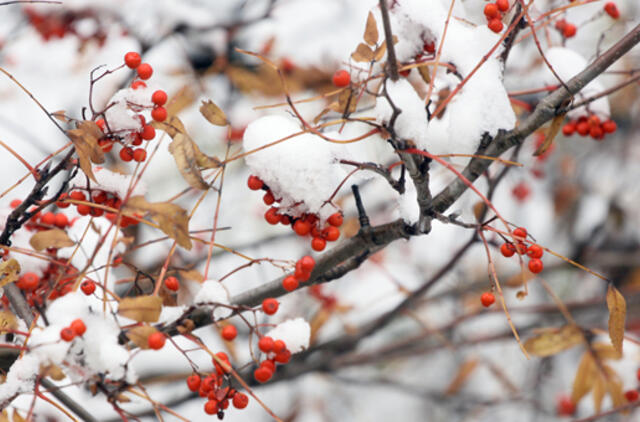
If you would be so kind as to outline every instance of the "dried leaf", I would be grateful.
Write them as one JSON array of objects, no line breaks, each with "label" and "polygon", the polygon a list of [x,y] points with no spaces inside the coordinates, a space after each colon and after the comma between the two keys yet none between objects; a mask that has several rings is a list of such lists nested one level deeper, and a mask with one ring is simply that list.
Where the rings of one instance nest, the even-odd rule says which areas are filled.
[{"label": "dried leaf", "polygon": [[357,47],[355,51],[351,55],[352,59],[357,62],[369,62],[373,61],[374,57],[374,53],[372,49],[364,43],[360,43]]},{"label": "dried leaf", "polygon": [[197,282],[201,283],[205,280],[204,276],[197,270],[193,269],[191,270],[179,270],[178,273],[180,277],[184,279],[197,281]]},{"label": "dried leaf", "polygon": [[318,331],[322,328],[332,315],[332,312],[323,307],[318,310],[318,311],[313,317],[310,322],[310,329],[311,333],[310,338],[310,343],[314,344],[317,337]]},{"label": "dried leaf", "polygon": [[476,221],[480,222],[481,217],[484,215],[487,208],[486,204],[482,201],[477,201],[473,206],[473,211]]},{"label": "dried leaf", "polygon": [[521,286],[530,280],[535,279],[536,275],[525,268],[524,272],[521,272],[510,277],[504,283],[505,286],[510,287],[517,287]]},{"label": "dried leaf", "polygon": [[7,310],[0,310],[0,334],[9,330],[15,330],[19,327],[15,315],[11,311]]},{"label": "dried leaf", "polygon": [[149,348],[148,343],[148,337],[152,334],[158,330],[153,327],[149,326],[145,325],[146,326],[137,326],[133,327],[126,332],[127,338],[133,343],[140,348],[145,350]]},{"label": "dried leaf", "polygon": [[66,232],[60,229],[56,228],[50,230],[46,230],[38,232],[31,237],[29,241],[30,245],[37,251],[39,251],[50,248],[57,248],[69,247],[75,245],[75,242],[69,238]]},{"label": "dried leaf", "polygon": [[15,408],[13,411],[12,420],[12,422],[26,422],[26,419],[21,416]]},{"label": "dried leaf", "polygon": [[0,412],[0,422],[11,422],[9,418],[9,417],[8,413],[6,409],[4,409],[3,409],[1,414]]},{"label": "dried leaf", "polygon": [[608,325],[610,338],[613,346],[620,352],[622,352],[622,346],[624,337],[624,333],[626,313],[626,303],[624,298],[620,292],[611,284],[609,284],[606,297],[607,304],[609,311],[609,318]]},{"label": "dried leaf", "polygon": [[550,356],[570,348],[582,342],[582,334],[579,328],[574,325],[567,325],[560,328],[548,328],[543,330],[543,332],[527,340],[524,344],[525,349],[531,354],[541,357]]},{"label": "dried leaf", "polygon": [[574,403],[578,403],[582,397],[583,397],[593,388],[598,371],[596,364],[591,354],[587,353],[584,353],[577,370],[573,385],[571,398]]},{"label": "dried leaf", "polygon": [[382,43],[374,52],[374,55],[373,60],[376,61],[376,62],[381,60],[384,56],[386,52],[386,43]]},{"label": "dried leaf", "polygon": [[592,344],[592,348],[595,352],[598,359],[613,360],[617,360],[621,359],[622,355],[620,351],[616,350],[611,344],[599,343]]},{"label": "dried leaf", "polygon": [[533,155],[535,156],[539,156],[545,153],[551,146],[555,138],[559,132],[563,122],[564,122],[565,114],[557,116],[552,120],[548,130],[544,141],[536,150]]},{"label": "dried leaf", "polygon": [[15,282],[19,278],[19,274],[21,270],[19,263],[13,258],[6,261],[0,262],[0,277],[3,277],[0,281],[0,288],[10,283]]},{"label": "dried leaf", "polygon": [[96,123],[92,121],[85,120],[79,123],[76,129],[68,130],[67,134],[76,149],[78,156],[80,167],[85,174],[96,183],[97,181],[92,171],[91,163],[100,164],[104,162],[104,153],[102,149],[98,144],[98,140],[104,135]]},{"label": "dried leaf", "polygon": [[376,22],[372,12],[369,12],[366,24],[364,36],[364,41],[370,45],[374,45],[377,43],[379,35],[378,36],[378,31]]},{"label": "dried leaf", "polygon": [[188,107],[196,100],[196,95],[191,87],[187,85],[182,88],[168,101],[166,106],[167,114],[169,119]]},{"label": "dried leaf", "polygon": [[156,322],[160,315],[162,307],[162,299],[158,296],[139,296],[137,297],[131,297],[123,298],[119,303],[118,310],[118,314],[124,317],[140,322]]},{"label": "dried leaf", "polygon": [[329,108],[338,113],[343,114],[347,114],[352,113],[356,110],[357,104],[356,97],[351,89],[346,89],[340,92],[338,99],[338,103],[333,103],[329,105]]},{"label": "dried leaf", "polygon": [[426,66],[418,66],[417,69],[421,77],[426,84],[430,84],[431,82],[431,76],[430,72],[429,67],[425,65]]},{"label": "dried leaf", "polygon": [[601,406],[604,396],[606,388],[606,383],[605,379],[601,376],[597,376],[593,388],[592,396],[594,405],[595,412],[596,414],[600,413]]},{"label": "dried leaf", "polygon": [[224,126],[228,124],[228,122],[225,113],[214,103],[210,100],[206,101],[202,101],[200,109],[201,114],[211,123],[218,126]]},{"label": "dried leaf", "polygon": [[64,110],[61,110],[51,113],[51,117],[52,116],[58,120],[65,123],[68,122],[68,119]]},{"label": "dried leaf", "polygon": [[476,368],[478,363],[477,359],[471,359],[464,362],[460,367],[456,375],[450,383],[445,391],[444,395],[453,395],[457,393],[464,384],[468,378]]},{"label": "dried leaf", "polygon": [[623,390],[622,382],[618,380],[610,380],[607,383],[607,389],[611,398],[613,402],[613,407],[621,406],[627,403],[627,401],[624,395]]},{"label": "dried leaf", "polygon": [[131,399],[129,397],[122,393],[118,394],[115,400],[118,402],[122,403],[126,403],[131,402]]},{"label": "dried leaf", "polygon": [[151,219],[157,223],[162,231],[184,248],[190,250],[192,246],[188,228],[189,218],[186,211],[178,205],[168,202],[148,203],[143,196],[136,196],[129,199],[124,207],[124,211],[131,214],[140,213],[148,213]]},{"label": "dried leaf", "polygon": [[66,376],[62,369],[56,365],[50,364],[45,366],[41,364],[39,374],[43,377],[48,377],[56,381],[64,380]]}]

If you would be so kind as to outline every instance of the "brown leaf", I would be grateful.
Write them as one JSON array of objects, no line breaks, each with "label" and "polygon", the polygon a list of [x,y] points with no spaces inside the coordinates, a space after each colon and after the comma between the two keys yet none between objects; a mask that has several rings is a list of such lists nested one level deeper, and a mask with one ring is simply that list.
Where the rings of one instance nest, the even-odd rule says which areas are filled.
[{"label": "brown leaf", "polygon": [[0,334],[9,330],[15,330],[19,327],[15,315],[11,311],[7,310],[0,310]]},{"label": "brown leaf", "polygon": [[329,106],[330,109],[338,113],[343,114],[347,114],[351,113],[355,111],[357,106],[356,98],[351,89],[344,89],[339,95],[338,99],[338,103],[333,102]]},{"label": "brown leaf", "polygon": [[366,24],[364,35],[364,40],[367,44],[371,45],[375,45],[377,43],[379,35],[378,36],[378,31],[376,22],[372,12],[369,12]]},{"label": "brown leaf", "polygon": [[14,409],[13,412],[12,418],[12,422],[26,422],[26,419],[20,415],[16,409]]},{"label": "brown leaf", "polygon": [[127,297],[122,299],[119,303],[118,310],[118,314],[127,318],[140,322],[156,322],[160,315],[162,307],[162,299],[158,296],[139,296],[137,297]]},{"label": "brown leaf", "polygon": [[557,116],[552,120],[546,135],[543,143],[536,150],[533,155],[535,156],[539,156],[545,153],[549,149],[553,142],[555,138],[559,132],[563,122],[564,122],[565,114]]},{"label": "brown leaf", "polygon": [[167,111],[167,115],[169,119],[188,107],[196,100],[196,96],[192,88],[187,85],[180,89],[167,103],[165,107]]},{"label": "brown leaf", "polygon": [[122,393],[121,393],[117,395],[118,396],[114,399],[118,402],[122,403],[126,403],[131,402],[131,399],[129,397]]},{"label": "brown leaf", "polygon": [[457,373],[446,389],[444,395],[453,395],[457,393],[464,384],[468,378],[476,368],[478,363],[477,359],[471,359],[464,362],[459,368]]},{"label": "brown leaf", "polygon": [[201,283],[205,280],[204,276],[197,270],[193,269],[191,270],[179,270],[178,273],[180,277],[184,279],[197,281],[197,282]]},{"label": "brown leaf", "polygon": [[581,343],[583,337],[579,328],[574,325],[566,325],[560,328],[547,328],[541,333],[527,340],[524,344],[525,349],[531,354],[541,357],[551,356]]},{"label": "brown leaf", "polygon": [[430,71],[428,66],[418,66],[417,69],[421,77],[426,84],[430,84],[431,82],[431,76]]},{"label": "brown leaf", "polygon": [[600,413],[601,406],[604,396],[606,388],[606,381],[602,376],[598,375],[595,381],[593,388],[592,397],[594,405],[595,412],[596,414]]},{"label": "brown leaf", "polygon": [[386,43],[382,43],[379,47],[378,46],[374,52],[374,55],[373,60],[376,61],[376,62],[381,60],[384,56],[386,52]]},{"label": "brown leaf", "polygon": [[352,54],[351,57],[354,61],[359,62],[369,62],[373,61],[374,57],[374,53],[372,49],[364,43],[360,43]]},{"label": "brown leaf", "polygon": [[598,371],[597,367],[593,358],[588,352],[584,353],[577,370],[573,385],[571,398],[574,403],[578,403],[582,397],[583,397],[593,388]]},{"label": "brown leaf", "polygon": [[37,252],[48,248],[56,248],[56,249],[75,245],[75,242],[69,238],[66,232],[60,229],[56,228],[55,229],[40,231],[35,234],[30,238],[29,243]]},{"label": "brown leaf", "polygon": [[206,101],[202,101],[200,109],[201,114],[211,123],[218,126],[224,126],[228,124],[228,122],[225,113],[214,103],[210,100]]},{"label": "brown leaf", "polygon": [[524,271],[514,275],[508,278],[504,284],[505,286],[510,287],[517,287],[521,286],[530,280],[534,279],[537,276],[526,268]]},{"label": "brown leaf", "polygon": [[621,359],[622,355],[620,351],[616,350],[611,344],[600,343],[596,343],[591,346],[595,352],[598,359],[613,360],[617,360]]},{"label": "brown leaf", "polygon": [[18,279],[21,268],[19,264],[16,260],[12,258],[7,261],[0,262],[0,276],[3,276],[0,282],[0,288],[10,283],[14,282]]},{"label": "brown leaf", "polygon": [[44,366],[41,364],[39,374],[44,377],[48,377],[56,381],[62,380],[66,378],[65,374],[59,366],[52,364]]},{"label": "brown leaf", "polygon": [[68,119],[64,110],[61,110],[51,113],[52,116],[56,118],[56,119],[65,123],[68,122]]},{"label": "brown leaf", "polygon": [[136,196],[129,199],[124,208],[124,212],[133,214],[138,213],[148,213],[151,219],[156,222],[161,230],[185,249],[190,250],[192,246],[188,228],[189,218],[186,211],[178,205],[169,202],[149,203],[141,196]]},{"label": "brown leaf", "polygon": [[85,174],[93,181],[97,182],[91,168],[91,163],[100,164],[104,162],[104,153],[102,149],[98,144],[98,140],[104,135],[96,123],[92,121],[85,120],[79,123],[75,129],[67,131],[67,135],[75,146],[79,161],[80,167]]},{"label": "brown leaf", "polygon": [[332,315],[332,312],[323,307],[317,311],[313,317],[310,322],[310,333],[311,331],[310,339],[310,343],[314,344],[317,337],[318,331],[322,328]]},{"label": "brown leaf", "polygon": [[626,313],[626,303],[624,298],[620,292],[611,284],[609,284],[606,297],[607,304],[609,311],[609,319],[608,323],[609,333],[612,344],[617,351],[622,352],[622,347],[623,343]]},{"label": "brown leaf", "polygon": [[609,379],[607,383],[607,389],[611,398],[613,402],[613,407],[621,406],[627,403],[627,401],[624,395],[623,390],[622,382],[618,380],[613,380]]},{"label": "brown leaf", "polygon": [[133,343],[140,348],[145,350],[149,349],[148,342],[148,337],[152,334],[158,330],[153,327],[145,325],[143,326],[137,326],[133,327],[126,332],[127,338]]},{"label": "brown leaf", "polygon": [[487,208],[486,204],[482,201],[477,201],[473,206],[473,211],[476,221],[480,221],[481,217],[484,215]]}]

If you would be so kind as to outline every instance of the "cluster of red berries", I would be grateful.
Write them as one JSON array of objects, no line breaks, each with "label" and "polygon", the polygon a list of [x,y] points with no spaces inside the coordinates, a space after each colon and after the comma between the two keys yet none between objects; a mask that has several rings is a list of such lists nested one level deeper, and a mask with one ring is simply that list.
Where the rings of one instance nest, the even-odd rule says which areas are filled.
[{"label": "cluster of red berries", "polygon": [[555,26],[556,30],[560,32],[564,38],[570,38],[575,36],[577,32],[577,27],[573,24],[568,22],[564,19],[556,20]]},{"label": "cluster of red berries", "polygon": [[[224,418],[224,411],[228,408],[230,399],[234,407],[238,409],[243,409],[248,405],[249,399],[247,395],[232,388],[230,384],[227,372],[215,359],[212,359],[216,372],[203,376],[195,373],[186,378],[186,384],[190,391],[198,393],[200,397],[207,398],[204,407],[205,413],[211,415],[217,414],[219,419]],[[230,367],[231,366],[227,354],[223,352],[217,352],[216,357]]]},{"label": "cluster of red berries", "polygon": [[513,230],[513,234],[518,240],[515,244],[508,241],[501,245],[500,251],[504,257],[512,257],[516,252],[520,255],[527,255],[530,259],[528,263],[528,268],[532,273],[537,274],[543,270],[544,266],[541,257],[543,256],[544,250],[542,247],[536,244],[532,243],[527,247],[524,241],[527,239],[527,230],[521,226]]},{"label": "cluster of red berries", "polygon": [[617,130],[617,125],[614,120],[609,119],[602,121],[595,113],[588,116],[582,116],[578,119],[569,121],[563,126],[562,131],[565,136],[571,136],[576,133],[584,137],[589,136],[596,140],[600,140],[604,139],[605,135],[613,133]]},{"label": "cluster of red berries", "polygon": [[[45,42],[57,38],[63,38],[67,35],[71,34],[79,38],[83,43],[92,40],[97,41],[101,47],[106,40],[107,32],[94,12],[87,9],[78,12],[67,9],[61,13],[57,11],[45,14],[37,12],[33,7],[25,7],[24,11],[29,23],[40,35]],[[95,29],[90,33],[86,33],[86,30],[78,32],[75,24],[81,21],[85,22],[91,20]],[[88,27],[84,24],[84,28]]]},{"label": "cluster of red berries", "polygon": [[[98,189],[93,189],[89,194],[89,198],[85,193],[80,190],[75,190],[69,193],[62,193],[55,204],[60,208],[70,207],[71,203],[64,200],[68,198],[72,200],[79,201],[88,202],[116,209],[120,208],[122,204],[122,200],[114,193]],[[88,204],[83,203],[81,204],[74,204],[78,213],[83,216],[90,215],[94,217],[100,217],[104,215],[108,220],[115,224],[117,220],[117,213],[106,211],[102,208],[92,206]],[[140,222],[135,218],[123,215],[120,220],[120,227],[125,228],[131,225],[136,225]]]},{"label": "cluster of red berries", "polygon": [[[25,228],[30,231],[38,231],[51,229],[55,227],[63,229],[71,225],[72,223],[65,214],[61,213],[45,212],[47,213],[38,212],[32,216],[27,224],[25,224]],[[16,208],[23,202],[19,199],[15,199],[10,202],[10,208]]]},{"label": "cluster of red berries", "polygon": [[298,287],[300,282],[306,282],[310,277],[312,271],[315,266],[315,261],[312,257],[307,255],[298,260],[295,265],[295,270],[293,275],[286,276],[283,280],[282,285],[285,290],[290,291],[296,290]]},{"label": "cluster of red berries", "polygon": [[332,78],[332,81],[335,87],[345,87],[349,85],[351,81],[350,80],[350,73],[343,69],[340,69],[335,72]]},{"label": "cluster of red berries", "polygon": [[258,342],[258,346],[261,351],[266,354],[266,359],[259,363],[259,367],[254,370],[254,376],[255,380],[261,383],[265,383],[271,379],[276,371],[276,364],[287,364],[291,358],[291,353],[287,348],[285,342],[281,340],[275,340],[269,336],[262,336]]},{"label": "cluster of red berries", "polygon": [[60,332],[60,337],[63,341],[67,342],[71,342],[76,336],[82,336],[86,331],[86,326],[82,320],[83,319],[76,319],[71,322],[70,326],[63,328]]},{"label": "cluster of red berries", "polygon": [[340,237],[340,232],[339,228],[342,224],[344,219],[340,212],[332,214],[327,220],[328,225],[323,228],[320,224],[320,220],[317,215],[306,213],[299,217],[293,217],[289,215],[279,213],[279,208],[271,205],[280,200],[275,198],[272,192],[266,184],[256,176],[252,175],[248,177],[247,185],[252,190],[266,190],[263,200],[266,205],[271,206],[265,213],[265,220],[270,224],[275,225],[279,223],[286,225],[291,225],[294,232],[300,236],[310,236],[312,249],[319,252],[325,249],[327,241],[335,241]]},{"label": "cluster of red berries", "polygon": [[614,2],[607,2],[604,6],[604,10],[610,17],[614,19],[618,19],[620,16],[620,12],[617,6]]},{"label": "cluster of red berries", "polygon": [[499,33],[503,30],[504,26],[502,21],[503,13],[509,9],[510,5],[508,0],[496,0],[496,3],[489,3],[485,5],[484,10],[484,14],[487,20],[488,24],[488,28],[495,33]]}]

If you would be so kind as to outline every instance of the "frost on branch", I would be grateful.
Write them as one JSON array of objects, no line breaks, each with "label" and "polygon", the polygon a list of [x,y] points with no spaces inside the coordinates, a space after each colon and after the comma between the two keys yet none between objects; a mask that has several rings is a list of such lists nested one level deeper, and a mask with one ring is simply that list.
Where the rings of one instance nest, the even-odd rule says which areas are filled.
[{"label": "frost on branch", "polygon": [[[296,217],[306,213],[318,214],[323,221],[337,210],[326,203],[347,173],[337,162],[337,153],[335,145],[313,134],[305,133],[250,154],[245,159],[252,174],[257,176],[269,187],[280,206],[281,213]],[[300,128],[294,121],[281,116],[265,116],[248,125],[244,135],[243,146],[245,151],[251,151],[277,141],[295,133],[301,132]]]},{"label": "frost on branch", "polygon": [[274,339],[275,340],[281,340],[285,343],[288,350],[293,354],[303,351],[309,347],[310,335],[310,325],[302,318],[294,318],[279,324],[274,328],[265,334],[265,335]]}]

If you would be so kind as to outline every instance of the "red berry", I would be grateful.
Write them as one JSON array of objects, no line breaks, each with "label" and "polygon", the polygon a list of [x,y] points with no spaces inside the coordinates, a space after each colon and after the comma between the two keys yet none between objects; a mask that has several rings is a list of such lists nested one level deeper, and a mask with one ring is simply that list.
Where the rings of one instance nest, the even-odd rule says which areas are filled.
[{"label": "red berry", "polygon": [[131,83],[131,88],[135,90],[136,90],[139,88],[146,88],[147,86],[145,82],[138,80],[136,80]]},{"label": "red berry", "polygon": [[153,70],[152,66],[147,63],[141,63],[137,68],[137,73],[140,78],[140,79],[145,80],[149,79],[152,76]]},{"label": "red berry", "polygon": [[332,79],[333,84],[337,87],[344,87],[349,85],[350,83],[350,74],[345,70],[342,69],[335,72]]},{"label": "red berry", "polygon": [[586,136],[589,132],[590,128],[588,123],[586,122],[588,121],[579,121],[576,125],[576,130],[580,136]]},{"label": "red berry", "polygon": [[640,382],[640,369],[638,369],[636,374],[637,376],[637,378]]},{"label": "red berry", "polygon": [[38,286],[40,281],[40,277],[36,273],[32,272],[27,272],[21,276],[16,284],[19,289],[29,291],[35,290]]},{"label": "red berry", "polygon": [[[15,199],[10,202],[10,207],[13,208],[17,208],[22,202],[22,201],[18,199]],[[61,196],[62,197],[63,193]]]},{"label": "red berry", "polygon": [[425,42],[423,46],[423,49],[426,53],[431,54],[435,53],[435,44],[432,40],[432,42]]},{"label": "red berry", "polygon": [[58,212],[55,216],[55,220],[54,224],[58,227],[61,228],[65,228],[69,223],[68,217],[64,214]]},{"label": "red berry", "polygon": [[264,205],[272,205],[275,201],[275,199],[271,191],[269,190],[264,194],[263,198],[263,202],[266,204]]},{"label": "red berry", "polygon": [[173,276],[171,276],[166,278],[164,282],[165,286],[168,290],[175,291],[179,290],[179,282],[177,278]]},{"label": "red berry", "polygon": [[209,400],[205,403],[204,408],[205,413],[210,414],[208,415],[213,415],[218,413],[218,403],[215,399],[213,400]]},{"label": "red berry", "polygon": [[315,260],[310,256],[308,255],[303,257],[299,260],[302,270],[306,272],[311,272],[315,266]]},{"label": "red berry", "polygon": [[289,292],[294,290],[298,288],[299,284],[298,280],[293,276],[289,276],[285,277],[282,283],[283,288]]},{"label": "red berry", "polygon": [[599,126],[592,126],[590,129],[589,133],[592,138],[595,139],[601,139],[604,137],[604,133],[603,129]]},{"label": "red berry", "polygon": [[136,52],[129,52],[125,54],[124,59],[125,65],[130,68],[133,69],[137,68],[140,65],[141,61],[141,56]]},{"label": "red berry", "polygon": [[498,18],[493,18],[488,22],[488,26],[490,30],[496,33],[500,33],[503,29],[504,26],[502,21]]},{"label": "red berry", "polygon": [[606,133],[614,133],[617,129],[617,125],[614,121],[609,119],[609,120],[604,121],[601,126],[603,131]]},{"label": "red berry", "polygon": [[63,341],[68,342],[72,341],[75,338],[76,334],[72,328],[70,327],[64,327],[60,332],[60,337]]},{"label": "red berry", "polygon": [[237,334],[237,330],[235,326],[231,325],[227,325],[222,329],[221,334],[224,340],[228,341],[232,341],[236,338]]},{"label": "red berry", "polygon": [[399,71],[399,75],[403,77],[408,77],[411,71],[411,69],[409,69],[405,70]]},{"label": "red berry", "polygon": [[86,197],[84,193],[79,191],[74,191],[70,193],[69,196],[71,199],[81,201],[85,201],[86,199]]},{"label": "red berry", "polygon": [[43,214],[40,219],[40,223],[46,225],[53,225],[55,222],[55,214],[52,212],[48,212],[44,214]]},{"label": "red berry", "polygon": [[151,113],[151,117],[156,121],[161,122],[167,119],[167,111],[164,107],[158,106],[153,109]]},{"label": "red berry", "polygon": [[575,403],[572,401],[570,397],[566,396],[562,396],[558,401],[557,410],[558,415],[562,415],[567,416],[573,415],[575,413],[576,407]]},{"label": "red berry", "polygon": [[291,357],[291,353],[290,351],[285,349],[285,350],[280,352],[275,355],[275,361],[282,364],[285,364],[289,362]]},{"label": "red berry", "polygon": [[492,305],[495,301],[495,297],[492,293],[488,292],[486,292],[481,295],[481,302],[484,307],[488,307]]},{"label": "red berry", "polygon": [[524,239],[527,237],[527,231],[526,229],[522,227],[517,227],[519,228],[514,229],[512,233],[515,237],[519,238]]},{"label": "red berry", "polygon": [[570,122],[564,125],[562,129],[563,135],[568,136],[572,136],[576,129],[576,125],[574,123]]},{"label": "red berry", "polygon": [[340,234],[340,230],[336,227],[332,226],[329,226],[322,230],[322,237],[328,241],[335,241],[339,238]]},{"label": "red berry", "polygon": [[250,190],[261,190],[264,185],[264,184],[261,179],[260,179],[256,176],[250,175],[247,181],[247,184]]},{"label": "red berry", "polygon": [[86,326],[82,320],[83,319],[75,319],[70,325],[70,327],[74,332],[76,335],[81,336],[86,332]]},{"label": "red berry", "polygon": [[342,213],[338,212],[333,214],[328,218],[327,222],[332,226],[336,227],[340,227],[343,223],[344,219]]},{"label": "red berry", "polygon": [[232,402],[234,407],[238,409],[243,409],[247,407],[249,401],[248,396],[243,393],[236,393],[233,397]]},{"label": "red berry", "polygon": [[274,341],[271,337],[267,336],[263,336],[258,342],[258,346],[261,351],[265,353],[268,353],[272,351],[274,345]]},{"label": "red berry", "polygon": [[499,17],[499,13],[497,4],[491,3],[489,3],[485,5],[484,9],[484,13],[487,18],[487,19],[491,19]]},{"label": "red berry", "polygon": [[193,374],[187,378],[186,381],[188,387],[190,391],[194,392],[199,390],[201,382],[201,380],[200,376],[196,374]]},{"label": "red berry", "polygon": [[267,298],[263,300],[262,305],[262,309],[264,313],[268,315],[272,315],[276,313],[278,309],[279,305],[278,301],[274,298]]},{"label": "red berry", "polygon": [[528,247],[527,251],[527,255],[531,258],[538,259],[542,257],[544,252],[543,248],[538,245],[534,244],[532,244]]},{"label": "red berry", "polygon": [[277,354],[283,352],[285,349],[286,351],[286,344],[281,340],[276,340],[274,341],[273,352]]},{"label": "red berry", "polygon": [[523,182],[519,182],[512,190],[512,193],[515,197],[517,200],[521,202],[526,200],[530,194],[530,189],[527,184],[528,183]]},{"label": "red berry", "polygon": [[559,31],[563,31],[567,23],[565,19],[560,19],[555,22],[555,28]]},{"label": "red berry", "polygon": [[258,382],[263,383],[267,382],[272,376],[273,372],[268,369],[264,367],[258,367],[254,372],[254,377]]},{"label": "red berry", "polygon": [[133,160],[133,152],[132,148],[128,147],[125,147],[120,150],[119,155],[122,160],[126,162],[129,162]]},{"label": "red berry", "polygon": [[498,9],[502,12],[506,12],[509,8],[509,1],[507,0],[497,0],[496,3]]},{"label": "red berry", "polygon": [[85,295],[91,295],[95,291],[96,287],[94,282],[90,280],[86,280],[81,283],[80,287],[82,291]]},{"label": "red berry", "polygon": [[543,269],[544,266],[542,261],[540,259],[534,258],[529,261],[528,266],[529,270],[533,273],[535,274],[540,273]]},{"label": "red berry", "polygon": [[161,349],[164,345],[166,341],[166,337],[164,333],[157,331],[148,336],[148,344],[149,348],[156,350],[157,350]]},{"label": "red berry", "polygon": [[576,35],[577,29],[575,25],[570,23],[566,23],[563,29],[563,36],[566,38],[570,38]]},{"label": "red berry", "polygon": [[604,11],[612,18],[614,19],[618,19],[620,15],[620,13],[618,9],[616,4],[613,2],[607,2],[604,7]]},{"label": "red berry", "polygon": [[166,92],[162,90],[156,90],[152,95],[151,99],[154,104],[158,106],[163,106],[167,101],[167,97],[168,99]]},{"label": "red berry", "polygon": [[326,246],[326,240],[320,237],[314,237],[311,242],[311,245],[312,249],[319,252],[323,250]]},{"label": "red berry", "polygon": [[138,162],[142,162],[146,160],[147,154],[146,150],[142,148],[138,148],[133,151],[133,152],[132,156],[134,161]]},{"label": "red berry", "polygon": [[310,233],[311,229],[311,225],[309,222],[302,219],[297,219],[299,220],[296,220],[293,226],[293,230],[300,236],[304,236]]},{"label": "red berry", "polygon": [[273,360],[265,360],[261,362],[259,366],[262,367],[266,368],[273,373],[275,373],[276,369],[276,366]]},{"label": "red berry", "polygon": [[624,394],[627,401],[632,402],[638,400],[639,394],[637,390],[629,390],[624,393]]},{"label": "red berry", "polygon": [[272,207],[266,211],[265,216],[265,220],[270,224],[274,225],[278,224],[280,220],[280,216],[277,214],[278,208]]}]

